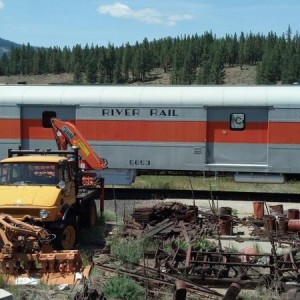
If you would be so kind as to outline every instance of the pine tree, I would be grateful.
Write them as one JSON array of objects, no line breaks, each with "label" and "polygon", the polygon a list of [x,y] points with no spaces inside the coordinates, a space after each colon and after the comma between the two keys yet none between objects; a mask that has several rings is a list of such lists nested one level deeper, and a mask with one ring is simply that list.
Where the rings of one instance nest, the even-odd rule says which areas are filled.
[{"label": "pine tree", "polygon": [[76,84],[82,84],[83,82],[83,75],[81,69],[82,69],[82,65],[78,62],[77,62],[74,67],[73,79],[73,83]]},{"label": "pine tree", "polygon": [[123,75],[124,82],[129,82],[130,77],[129,76],[130,67],[132,63],[132,47],[127,43],[124,49],[122,57],[121,70],[121,72]]},{"label": "pine tree", "polygon": [[98,58],[97,66],[98,72],[98,83],[105,83],[107,82],[106,69],[106,51],[104,47],[102,47],[99,49]]},{"label": "pine tree", "polygon": [[4,53],[1,58],[0,63],[0,75],[4,75],[9,76],[10,74],[10,65],[8,55],[5,53]]},{"label": "pine tree", "polygon": [[242,31],[239,39],[239,43],[238,58],[238,63],[241,69],[242,69],[245,63],[245,37],[243,32]]},{"label": "pine tree", "polygon": [[97,83],[97,66],[96,61],[93,57],[91,60],[87,62],[86,75],[86,82],[89,84],[93,84]]},{"label": "pine tree", "polygon": [[232,37],[228,37],[226,40],[228,56],[228,60],[227,61],[229,66],[233,66],[237,64],[238,62],[238,58],[239,46],[237,36],[237,35],[235,32],[233,39]]},{"label": "pine tree", "polygon": [[116,60],[116,52],[115,47],[111,44],[109,44],[106,52],[105,69],[106,76],[108,84],[109,83],[113,83],[114,75],[114,68]]},{"label": "pine tree", "polygon": [[78,43],[74,48],[73,46],[72,55],[72,65],[74,69],[73,70],[74,73],[81,73],[84,71],[83,58],[83,52],[81,47]]},{"label": "pine tree", "polygon": [[71,51],[69,47],[64,47],[62,53],[62,59],[63,71],[67,73],[73,72],[72,71],[72,55]]}]

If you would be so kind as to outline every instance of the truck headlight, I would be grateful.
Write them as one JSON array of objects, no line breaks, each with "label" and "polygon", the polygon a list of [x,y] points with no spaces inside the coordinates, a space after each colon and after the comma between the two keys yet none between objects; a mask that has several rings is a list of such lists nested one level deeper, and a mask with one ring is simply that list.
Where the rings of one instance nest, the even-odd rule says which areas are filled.
[{"label": "truck headlight", "polygon": [[47,210],[46,209],[42,209],[42,211],[41,209],[39,213],[40,215],[41,220],[42,219],[46,219],[47,218],[49,214]]},{"label": "truck headlight", "polygon": [[61,190],[65,189],[66,185],[67,184],[63,181],[59,181],[59,184],[58,182],[57,187],[61,189]]}]

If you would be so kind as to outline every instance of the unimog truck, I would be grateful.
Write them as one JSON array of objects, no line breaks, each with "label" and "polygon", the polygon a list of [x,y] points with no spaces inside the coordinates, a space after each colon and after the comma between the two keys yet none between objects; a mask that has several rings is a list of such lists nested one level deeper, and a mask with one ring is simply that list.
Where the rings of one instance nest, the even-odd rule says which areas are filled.
[{"label": "unimog truck", "polygon": [[[72,146],[71,150],[62,149],[54,151],[48,150],[9,150],[8,157],[0,161],[0,213],[5,213],[19,220],[42,226],[54,234],[55,238],[53,242],[55,248],[67,250],[73,249],[76,242],[79,228],[83,226],[88,227],[95,226],[97,219],[97,211],[96,200],[100,200],[100,211],[103,212],[104,181],[102,177],[98,176],[94,169],[87,170],[82,167],[89,164],[89,158],[86,154],[94,153],[72,123],[61,121],[54,119],[52,122],[57,143],[59,148],[66,148],[67,144]],[[94,155],[93,159],[98,160],[97,169],[106,168],[105,162]]]}]

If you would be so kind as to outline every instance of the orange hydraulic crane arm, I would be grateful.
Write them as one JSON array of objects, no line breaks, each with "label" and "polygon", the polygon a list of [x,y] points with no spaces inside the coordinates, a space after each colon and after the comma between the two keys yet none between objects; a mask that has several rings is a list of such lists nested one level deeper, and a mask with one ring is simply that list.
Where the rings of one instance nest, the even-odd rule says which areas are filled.
[{"label": "orange hydraulic crane arm", "polygon": [[67,121],[63,121],[52,117],[51,122],[53,131],[57,146],[59,150],[67,150],[68,145],[73,146],[77,146],[79,149],[79,153],[81,157],[81,162],[86,166],[80,166],[84,169],[88,169],[99,170],[107,168],[107,163],[105,159],[98,157],[92,148],[86,140],[73,123]]}]

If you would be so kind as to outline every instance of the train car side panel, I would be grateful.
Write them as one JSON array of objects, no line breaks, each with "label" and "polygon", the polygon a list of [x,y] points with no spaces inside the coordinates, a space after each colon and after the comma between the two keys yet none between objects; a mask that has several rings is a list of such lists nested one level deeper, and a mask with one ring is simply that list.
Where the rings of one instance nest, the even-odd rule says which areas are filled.
[{"label": "train car side panel", "polygon": [[108,159],[108,163],[111,168],[116,168],[168,170],[202,170],[205,168],[206,142],[206,109],[199,107],[188,108],[180,106],[172,107],[143,107],[142,105],[135,107],[104,107],[99,108],[81,107],[77,112],[77,119],[76,123],[95,149],[99,149],[102,155]]},{"label": "train car side panel", "polygon": [[10,105],[1,105],[0,114],[0,129],[1,127],[0,134],[0,157],[2,158],[7,157],[8,149],[12,148],[17,148],[21,143],[21,135],[20,137],[21,129],[20,107],[15,104]]},{"label": "train car side panel", "polygon": [[300,173],[300,107],[295,106],[285,107],[287,102],[283,101],[282,106],[284,107],[276,107],[270,111],[269,147],[269,163],[271,172],[280,172],[285,174],[294,173]]}]

